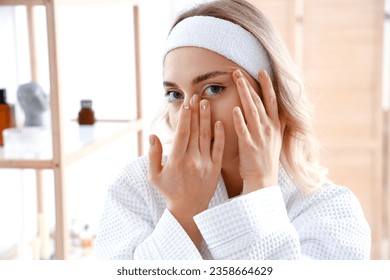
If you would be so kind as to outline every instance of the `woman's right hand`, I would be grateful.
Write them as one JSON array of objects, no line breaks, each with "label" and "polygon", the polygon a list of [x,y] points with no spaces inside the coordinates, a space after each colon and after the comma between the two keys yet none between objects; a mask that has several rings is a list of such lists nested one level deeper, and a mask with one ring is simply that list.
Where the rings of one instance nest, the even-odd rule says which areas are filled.
[{"label": "woman's right hand", "polygon": [[[207,100],[203,100],[199,103],[199,95],[193,95],[189,104],[184,103],[180,110],[171,153],[165,165],[162,165],[162,146],[158,137],[154,135],[150,135],[149,139],[150,143],[149,160],[149,181],[153,185],[160,191],[167,201],[167,207],[191,237],[196,245],[200,246],[201,236],[194,237],[191,236],[194,230],[197,231],[196,225],[193,221],[193,216],[207,209],[210,201],[214,194],[220,177],[225,138],[222,122],[217,121],[214,126],[214,141],[212,142],[210,119],[210,107]],[[200,233],[194,233],[194,235],[200,235]]]}]

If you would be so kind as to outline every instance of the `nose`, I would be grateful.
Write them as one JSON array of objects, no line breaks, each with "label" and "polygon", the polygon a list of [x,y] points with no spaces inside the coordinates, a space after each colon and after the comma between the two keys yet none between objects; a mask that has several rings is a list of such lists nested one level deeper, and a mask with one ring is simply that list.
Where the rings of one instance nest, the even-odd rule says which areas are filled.
[{"label": "nose", "polygon": [[198,102],[199,102],[203,99],[199,94],[195,93],[191,94],[185,94],[184,101],[183,100],[184,104],[190,104],[190,101],[194,95],[198,95]]}]

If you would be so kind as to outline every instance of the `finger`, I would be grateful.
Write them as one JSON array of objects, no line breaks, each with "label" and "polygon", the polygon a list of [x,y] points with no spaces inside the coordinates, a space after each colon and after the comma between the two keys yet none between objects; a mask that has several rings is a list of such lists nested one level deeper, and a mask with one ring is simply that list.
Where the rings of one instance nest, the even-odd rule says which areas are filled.
[{"label": "finger", "polygon": [[247,86],[248,87],[253,101],[258,111],[260,118],[261,123],[267,117],[265,108],[263,104],[262,100],[259,93],[256,91],[249,81],[242,73],[240,70],[235,70],[234,75],[235,79],[237,80],[240,78],[244,78]]},{"label": "finger", "polygon": [[225,137],[224,128],[222,123],[221,121],[217,121],[214,126],[214,140],[212,150],[212,160],[217,166],[221,166],[222,165],[223,151],[224,153]]},{"label": "finger", "polygon": [[259,78],[261,87],[263,92],[263,101],[267,114],[271,120],[275,121],[279,121],[278,106],[275,92],[273,87],[272,82],[266,70],[262,70],[259,74]]},{"label": "finger", "polygon": [[200,151],[203,157],[204,156],[210,156],[211,135],[210,120],[210,113],[209,102],[206,100],[202,100],[200,103],[200,135],[199,139]]},{"label": "finger", "polygon": [[268,119],[268,118],[265,107],[262,100],[259,95],[250,84],[248,81],[246,81],[247,85],[248,85],[251,96],[254,103],[258,111],[261,123],[262,122]]},{"label": "finger", "polygon": [[149,138],[150,147],[148,157],[149,157],[148,170],[148,178],[150,182],[150,183],[155,184],[158,176],[161,172],[163,167],[162,166],[161,161],[162,163],[162,147],[161,143],[159,139],[156,135],[150,135]]},{"label": "finger", "polygon": [[236,133],[239,140],[239,142],[244,142],[242,141],[249,142],[250,135],[241,110],[238,106],[233,109],[233,121]]},{"label": "finger", "polygon": [[239,76],[241,77],[236,80],[237,86],[238,91],[242,106],[245,118],[248,124],[248,129],[251,131],[257,131],[259,127],[260,121],[260,119],[259,112],[253,100],[252,95],[249,88],[245,78],[244,77],[241,72],[242,71],[237,71]]},{"label": "finger", "polygon": [[181,156],[182,155],[186,152],[188,145],[190,134],[191,111],[190,105],[186,103],[182,103],[184,104],[180,110],[178,120],[173,141],[173,145],[171,153],[171,157]]},{"label": "finger", "polygon": [[188,146],[188,150],[199,151],[199,96],[196,94],[194,94],[191,99],[190,101],[191,107],[191,116],[190,133],[190,137]]}]

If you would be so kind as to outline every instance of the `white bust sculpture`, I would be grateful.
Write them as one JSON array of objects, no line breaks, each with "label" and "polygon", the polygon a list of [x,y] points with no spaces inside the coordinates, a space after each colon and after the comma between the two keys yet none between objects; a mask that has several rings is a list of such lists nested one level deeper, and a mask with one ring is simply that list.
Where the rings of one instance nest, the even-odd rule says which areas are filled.
[{"label": "white bust sculpture", "polygon": [[17,93],[17,98],[20,105],[25,115],[25,126],[43,126],[43,113],[47,110],[49,106],[49,102],[47,94],[45,94],[41,86],[34,82],[30,82],[19,86]]}]

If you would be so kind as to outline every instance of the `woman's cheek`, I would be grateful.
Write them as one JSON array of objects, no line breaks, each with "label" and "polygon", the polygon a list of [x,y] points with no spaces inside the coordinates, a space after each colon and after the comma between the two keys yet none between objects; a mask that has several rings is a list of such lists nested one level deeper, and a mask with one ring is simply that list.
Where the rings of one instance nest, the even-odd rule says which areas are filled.
[{"label": "woman's cheek", "polygon": [[175,131],[177,126],[179,111],[178,109],[173,108],[169,108],[168,114],[169,120],[169,124],[173,131]]}]

